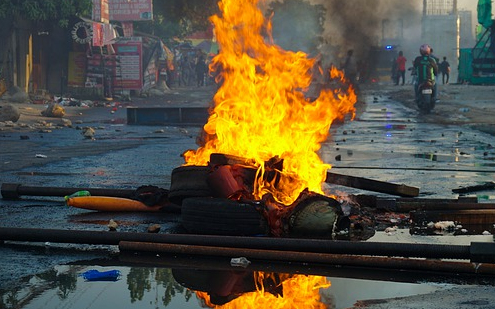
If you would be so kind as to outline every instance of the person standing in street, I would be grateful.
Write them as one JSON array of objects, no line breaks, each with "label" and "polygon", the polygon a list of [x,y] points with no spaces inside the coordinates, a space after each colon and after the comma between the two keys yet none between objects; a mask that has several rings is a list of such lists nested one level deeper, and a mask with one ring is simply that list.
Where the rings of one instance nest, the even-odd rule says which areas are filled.
[{"label": "person standing in street", "polygon": [[404,57],[403,52],[403,51],[399,51],[399,55],[397,59],[396,58],[397,66],[397,70],[396,81],[395,85],[399,85],[399,82],[402,77],[402,85],[406,84],[405,83],[405,77],[406,65],[407,59]]},{"label": "person standing in street", "polygon": [[203,54],[201,54],[198,58],[196,63],[195,68],[197,84],[198,87],[203,86],[205,86],[205,76],[207,72],[208,69],[206,64],[205,61]]},{"label": "person standing in street", "polygon": [[[434,55],[433,47],[432,49],[430,45],[430,57],[434,59],[436,63],[437,68],[435,72],[435,80],[438,80],[438,75],[440,71],[439,69],[440,59]],[[437,97],[438,91],[438,85],[436,81],[434,84],[434,94],[433,96],[435,101],[439,100],[438,99]]]},{"label": "person standing in street", "polygon": [[445,84],[449,84],[450,70],[451,70],[450,65],[445,56],[444,56],[442,61],[439,66],[440,71],[442,74],[442,83]]},{"label": "person standing in street", "polygon": [[354,57],[353,58],[354,50],[350,49],[347,53],[347,56],[344,63],[343,68],[345,75],[351,83],[355,86],[356,86],[358,78],[358,70],[357,63]]}]

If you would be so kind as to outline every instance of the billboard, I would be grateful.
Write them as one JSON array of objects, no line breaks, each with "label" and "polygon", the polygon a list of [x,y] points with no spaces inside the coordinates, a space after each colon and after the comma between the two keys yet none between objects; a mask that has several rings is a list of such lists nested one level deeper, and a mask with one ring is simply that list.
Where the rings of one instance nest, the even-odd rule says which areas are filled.
[{"label": "billboard", "polygon": [[126,38],[119,38],[119,41],[113,44],[117,55],[117,62],[115,66],[115,70],[114,76],[119,76],[113,80],[115,89],[116,88],[135,90],[140,90],[143,86],[142,47],[142,37],[128,37]]},{"label": "billboard", "polygon": [[152,20],[153,16],[152,4],[152,0],[93,0],[93,13],[92,20],[97,21],[102,21],[106,16],[102,16],[102,7],[104,7],[104,2],[108,2],[108,20],[119,21],[139,21]]}]

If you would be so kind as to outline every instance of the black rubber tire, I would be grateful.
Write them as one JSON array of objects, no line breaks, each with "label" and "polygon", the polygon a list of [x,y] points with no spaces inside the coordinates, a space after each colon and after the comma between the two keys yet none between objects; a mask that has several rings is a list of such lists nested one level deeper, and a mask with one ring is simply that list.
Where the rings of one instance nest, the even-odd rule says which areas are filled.
[{"label": "black rubber tire", "polygon": [[207,176],[211,169],[207,166],[181,166],[173,170],[171,176],[171,186],[168,195],[169,200],[178,205],[182,204],[183,199],[190,197],[203,197],[212,196],[212,192],[207,182]]},{"label": "black rubber tire", "polygon": [[270,229],[267,221],[257,209],[253,205],[222,198],[201,197],[203,198],[187,198],[182,201],[182,207],[181,212],[182,224],[189,233],[196,234],[222,235],[243,236],[252,236],[261,235],[265,236],[269,234]]}]

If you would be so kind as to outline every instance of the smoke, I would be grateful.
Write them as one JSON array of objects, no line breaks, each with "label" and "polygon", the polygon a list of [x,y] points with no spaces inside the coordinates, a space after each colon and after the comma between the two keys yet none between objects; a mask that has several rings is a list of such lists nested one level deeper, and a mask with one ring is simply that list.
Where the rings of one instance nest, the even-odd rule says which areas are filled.
[{"label": "smoke", "polygon": [[421,1],[381,0],[309,0],[313,4],[321,4],[326,8],[325,25],[323,44],[320,49],[322,53],[333,58],[340,58],[349,49],[354,49],[357,57],[365,56],[372,46],[379,46],[383,38],[393,38],[394,36],[401,39],[401,45],[408,45],[408,40],[416,35],[419,36],[421,29]]}]

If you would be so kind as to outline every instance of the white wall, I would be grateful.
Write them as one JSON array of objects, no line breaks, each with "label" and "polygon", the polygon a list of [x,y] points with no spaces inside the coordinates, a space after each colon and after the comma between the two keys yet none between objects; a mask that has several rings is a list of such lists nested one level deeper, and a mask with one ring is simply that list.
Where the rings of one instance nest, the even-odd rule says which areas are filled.
[{"label": "white wall", "polygon": [[441,62],[444,55],[451,66],[450,82],[457,82],[458,72],[459,35],[459,20],[458,16],[450,15],[427,15],[423,17],[422,26],[422,41],[429,44],[434,50],[434,55],[440,59]]}]

